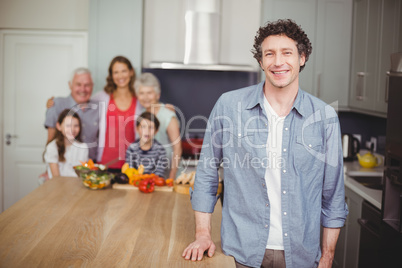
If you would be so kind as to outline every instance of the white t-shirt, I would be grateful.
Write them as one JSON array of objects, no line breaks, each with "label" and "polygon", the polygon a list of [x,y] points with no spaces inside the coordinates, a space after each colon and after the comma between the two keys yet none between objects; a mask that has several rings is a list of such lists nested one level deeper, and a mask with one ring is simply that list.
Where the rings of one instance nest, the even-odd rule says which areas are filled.
[{"label": "white t-shirt", "polygon": [[[46,151],[44,157],[46,164],[53,163],[58,163],[60,176],[77,177],[77,176],[72,166],[81,165],[80,161],[84,162],[88,161],[88,148],[87,144],[74,141],[71,145],[67,147],[64,155],[66,162],[59,162],[59,158],[58,153],[56,142],[55,139],[46,146]],[[52,178],[52,173],[51,173],[49,165],[47,165],[47,169],[49,178]]]},{"label": "white t-shirt", "polygon": [[283,250],[282,223],[281,194],[281,166],[283,163],[281,159],[283,125],[285,117],[279,117],[273,109],[266,98],[264,98],[264,108],[267,114],[269,131],[267,143],[267,147],[268,166],[265,173],[265,178],[270,206],[270,220],[269,235],[266,248],[277,250]]}]

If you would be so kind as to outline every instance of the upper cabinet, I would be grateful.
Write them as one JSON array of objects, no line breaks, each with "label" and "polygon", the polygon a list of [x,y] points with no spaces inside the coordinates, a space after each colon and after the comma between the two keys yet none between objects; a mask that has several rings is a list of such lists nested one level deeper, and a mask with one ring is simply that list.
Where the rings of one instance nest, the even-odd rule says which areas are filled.
[{"label": "upper cabinet", "polygon": [[263,23],[280,19],[291,19],[301,26],[308,36],[313,46],[313,50],[304,70],[300,74],[300,87],[304,90],[320,98],[329,104],[341,110],[347,108],[348,104],[349,80],[351,32],[352,24],[352,0],[263,0],[262,13],[262,17]]},{"label": "upper cabinet", "polygon": [[[199,1],[195,0],[145,0],[144,5],[143,57],[142,64],[143,67],[148,68],[155,62],[184,63],[186,44],[186,38],[192,40],[198,37],[199,45],[204,49],[208,48],[211,43],[206,40],[210,40],[216,45],[217,57],[216,64],[239,65],[252,66],[255,70],[259,70],[258,64],[253,57],[250,51],[252,49],[254,37],[257,30],[260,25],[260,16],[261,0],[203,0]],[[199,11],[196,15],[200,16],[193,16],[193,24],[186,23],[185,17],[188,10],[193,14]],[[196,30],[191,33],[195,36],[186,36],[186,27],[192,27]],[[210,6],[214,6],[213,11],[209,10],[202,10],[203,6]],[[212,17],[205,13],[214,13]],[[217,40],[210,36],[219,36]],[[201,5],[201,9],[196,8]],[[214,7],[218,4],[218,8]]]},{"label": "upper cabinet", "polygon": [[387,111],[387,78],[386,73],[390,68],[390,54],[401,51],[401,45],[400,41],[401,35],[401,0],[353,0],[353,25],[352,56],[350,95],[350,100],[349,105],[352,109],[381,116],[385,116]]}]

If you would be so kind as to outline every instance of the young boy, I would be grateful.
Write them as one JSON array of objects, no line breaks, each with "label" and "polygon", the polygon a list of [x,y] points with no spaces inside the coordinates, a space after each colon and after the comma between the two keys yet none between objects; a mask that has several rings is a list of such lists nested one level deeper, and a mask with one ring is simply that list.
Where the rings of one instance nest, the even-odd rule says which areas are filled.
[{"label": "young boy", "polygon": [[140,138],[129,146],[126,152],[126,163],[128,163],[130,167],[138,168],[140,165],[144,165],[144,174],[155,174],[161,177],[164,177],[165,170],[168,165],[168,161],[166,155],[166,151],[160,143],[154,139],[154,136],[158,130],[160,124],[155,115],[149,112],[143,112],[137,120],[136,124],[136,128]]}]

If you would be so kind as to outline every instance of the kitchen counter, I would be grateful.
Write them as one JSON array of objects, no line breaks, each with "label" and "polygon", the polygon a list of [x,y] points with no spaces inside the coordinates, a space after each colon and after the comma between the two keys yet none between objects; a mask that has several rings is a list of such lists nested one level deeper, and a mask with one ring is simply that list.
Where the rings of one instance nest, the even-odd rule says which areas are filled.
[{"label": "kitchen counter", "polygon": [[212,238],[217,248],[215,254],[212,258],[205,257],[201,262],[186,261],[181,256],[183,250],[194,238],[195,230],[194,215],[188,195],[184,195],[173,192],[156,192],[149,194],[142,193],[137,190],[118,190],[109,188],[102,190],[91,190],[84,187],[78,178],[57,177],[42,185],[8,209],[0,214],[0,267],[79,267],[83,266],[94,267],[139,267],[235,267],[234,259],[223,254],[220,241],[221,206],[219,201],[212,216]]},{"label": "kitchen counter", "polygon": [[359,165],[358,161],[351,162],[344,162],[344,170],[345,174],[344,179],[345,186],[372,204],[379,209],[381,209],[382,197],[382,190],[377,190],[366,187],[347,175],[346,176],[347,172],[353,171],[370,172],[374,172],[379,174],[383,174],[384,167],[382,166],[369,169],[370,168],[364,168]]}]

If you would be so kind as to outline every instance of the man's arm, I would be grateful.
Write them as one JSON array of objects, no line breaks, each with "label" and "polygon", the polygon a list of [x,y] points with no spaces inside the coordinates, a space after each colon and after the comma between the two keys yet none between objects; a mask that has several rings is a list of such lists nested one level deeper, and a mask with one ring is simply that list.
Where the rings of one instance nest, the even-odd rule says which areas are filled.
[{"label": "man's arm", "polygon": [[183,252],[182,256],[187,260],[191,260],[194,261],[198,260],[198,261],[202,260],[205,251],[208,250],[208,257],[213,257],[216,247],[211,238],[211,213],[207,213],[196,211],[195,212],[196,232],[195,237],[195,241],[190,244]]},{"label": "man's arm", "polygon": [[332,264],[334,257],[336,245],[339,236],[340,230],[340,228],[325,228],[324,226],[323,230],[322,239],[322,255],[319,264],[318,268],[328,268],[332,267]]},{"label": "man's arm", "polygon": [[55,137],[56,129],[51,127],[48,127],[47,129],[48,133],[47,142],[48,143]]}]

